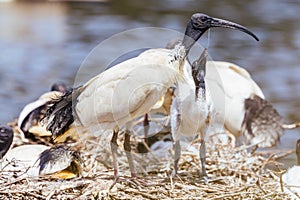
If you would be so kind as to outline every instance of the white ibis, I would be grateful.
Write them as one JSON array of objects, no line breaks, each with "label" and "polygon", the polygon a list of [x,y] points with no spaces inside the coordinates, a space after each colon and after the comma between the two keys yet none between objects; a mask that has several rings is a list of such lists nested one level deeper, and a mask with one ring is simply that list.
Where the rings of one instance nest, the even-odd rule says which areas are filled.
[{"label": "white ibis", "polygon": [[218,98],[222,100],[222,103],[215,103],[214,105],[217,112],[217,117],[221,118],[224,122],[224,127],[232,134],[236,137],[242,136],[242,123],[244,119],[245,111],[245,100],[254,94],[264,99],[264,94],[260,88],[252,78],[246,69],[232,63],[220,61],[208,61],[206,66],[207,70],[206,80],[208,83],[212,96],[218,96]]},{"label": "white ibis", "polygon": [[202,173],[199,175],[205,179],[208,177],[207,176],[205,165],[206,158],[205,137],[207,129],[211,122],[212,121],[213,109],[211,98],[204,79],[206,72],[206,50],[204,50],[199,59],[194,62],[191,68],[187,61],[184,70],[184,74],[187,81],[179,81],[177,85],[171,107],[171,130],[174,142],[174,153],[175,151],[174,160],[174,173],[176,174],[178,170],[178,162],[180,158],[181,153],[180,140],[180,135],[193,136],[199,133],[201,144],[199,151],[199,156],[201,161]]},{"label": "white ibis", "polygon": [[69,147],[63,145],[59,145],[51,148],[49,146],[41,145],[21,145],[10,150],[1,161],[1,170],[2,176],[9,177],[16,177],[20,178],[31,177],[45,176],[55,178],[59,178],[68,179],[76,177],[81,174],[81,166],[82,160],[79,153],[70,149]]},{"label": "white ibis", "polygon": [[[215,110],[219,113],[216,115],[224,120],[224,125],[227,130],[236,137],[242,136],[245,143],[250,144],[258,144],[258,147],[270,147],[276,144],[285,129],[291,129],[300,126],[300,123],[290,124],[283,124],[281,116],[278,113],[266,99],[261,89],[253,79],[247,70],[239,66],[232,63],[220,61],[207,61],[207,73],[206,80],[208,81],[208,85],[212,84],[219,87],[221,94],[217,93],[216,88],[212,86],[210,91],[212,95],[218,95],[225,100],[224,105],[220,104],[214,104]],[[220,77],[216,76],[216,72]]]},{"label": "white ibis", "polygon": [[245,32],[258,40],[256,36],[243,26],[224,20],[210,17],[204,14],[197,13],[192,15],[187,25],[183,41],[172,49],[151,49],[146,51],[134,58],[125,61],[105,71],[93,78],[81,87],[66,93],[66,95],[54,101],[54,105],[48,110],[48,116],[44,119],[48,120],[47,129],[56,137],[63,135],[66,130],[71,126],[79,125],[91,131],[100,130],[113,130],[113,135],[111,141],[111,148],[112,152],[115,182],[118,180],[119,176],[117,157],[117,140],[119,128],[125,126],[126,130],[124,142],[124,146],[132,177],[136,177],[136,173],[131,153],[130,140],[132,126],[132,122],[138,117],[142,116],[150,111],[150,110],[171,85],[175,84],[178,80],[183,79],[183,66],[185,62],[186,56],[192,46],[202,35],[208,29],[214,27],[222,27],[236,29]]},{"label": "white ibis", "polygon": [[300,175],[299,177],[300,171],[300,139],[298,139],[296,145],[296,151],[297,161],[297,165],[296,165],[289,169],[287,171],[282,177],[282,181],[287,184],[287,187],[289,187],[291,191],[296,192],[299,198],[300,194]]},{"label": "white ibis", "polygon": [[[252,78],[247,70],[235,64],[229,62],[219,61],[207,61],[206,66],[206,74],[205,79],[209,87],[212,96],[218,96],[219,99],[224,100],[223,104],[215,104],[215,109],[218,113],[218,117],[224,120],[224,125],[227,130],[235,136],[237,137],[241,135],[241,131],[242,123],[244,118],[245,110],[245,100],[250,97],[254,94],[264,99],[264,94],[260,88]],[[174,47],[180,41],[177,39],[169,42],[167,46],[170,48]],[[163,104],[166,108],[169,102],[165,102]],[[212,85],[217,87],[210,87]],[[219,90],[221,92],[219,95]],[[166,95],[170,96],[168,93]]]},{"label": "white ibis", "polygon": [[45,127],[40,124],[40,120],[44,117],[44,115],[46,112],[47,108],[47,104],[52,101],[52,100],[61,96],[65,93],[67,88],[66,87],[64,83],[58,82],[54,83],[51,87],[51,91],[47,92],[42,95],[35,101],[28,104],[24,107],[20,113],[18,120],[18,127],[21,132],[28,138],[28,137],[39,136],[51,136],[51,132],[47,131]]},{"label": "white ibis", "polygon": [[4,125],[0,125],[0,160],[2,159],[9,149],[13,141],[13,137],[14,135],[13,130],[10,126]]}]

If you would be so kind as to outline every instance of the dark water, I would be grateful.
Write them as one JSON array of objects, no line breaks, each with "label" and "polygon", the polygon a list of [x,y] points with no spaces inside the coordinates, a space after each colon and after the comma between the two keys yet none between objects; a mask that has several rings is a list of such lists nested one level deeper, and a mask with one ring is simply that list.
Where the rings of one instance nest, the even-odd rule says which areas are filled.
[{"label": "dark water", "polygon": [[[81,64],[95,46],[112,35],[134,28],[149,27],[158,27],[172,29],[176,31],[183,32],[188,18],[195,12],[202,12],[217,17],[228,19],[245,25],[257,34],[261,41],[257,43],[246,35],[229,30],[223,31],[212,30],[210,33],[209,52],[213,59],[232,62],[244,67],[252,74],[253,78],[261,87],[267,99],[269,99],[282,115],[286,122],[300,121],[300,11],[300,1],[285,0],[279,1],[263,0],[241,1],[237,0],[223,1],[211,0],[203,1],[195,0],[181,1],[177,0],[137,1],[123,1],[110,1],[99,3],[75,3],[43,2],[36,3],[28,1],[0,3],[0,88],[0,123],[6,123],[16,118],[25,104],[35,99],[44,92],[48,91],[52,83],[62,80],[71,87]],[[283,149],[294,148],[296,139],[300,138],[300,129],[292,131],[287,131],[280,144],[277,148]],[[200,40],[203,45],[207,45],[207,36]],[[290,164],[294,163],[295,155],[288,158]],[[148,34],[148,38],[153,37],[153,44],[157,39],[153,36]],[[105,57],[110,53],[106,53],[98,56]],[[127,45],[132,45],[129,41]]]}]

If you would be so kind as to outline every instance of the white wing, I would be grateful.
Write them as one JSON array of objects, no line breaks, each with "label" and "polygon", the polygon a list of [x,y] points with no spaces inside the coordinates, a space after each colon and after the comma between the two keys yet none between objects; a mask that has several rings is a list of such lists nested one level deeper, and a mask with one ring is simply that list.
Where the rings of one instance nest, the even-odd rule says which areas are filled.
[{"label": "white wing", "polygon": [[257,84],[253,80],[248,72],[244,69],[234,64],[226,62],[216,61],[207,61],[207,74],[206,79],[211,93],[214,106],[218,113],[219,118],[225,119],[225,125],[227,129],[231,132],[236,135],[240,134],[241,125],[244,117],[244,103],[245,99],[250,97],[253,93],[263,98],[265,98],[261,90]]},{"label": "white wing", "polygon": [[139,56],[121,63],[97,76],[84,85],[85,88],[78,98],[78,103],[76,106],[76,111],[80,121],[84,125],[95,123],[113,123],[116,121],[121,125],[148,112],[152,107],[173,83],[177,81],[178,71],[174,65],[174,63],[170,63],[168,57],[171,51],[163,49],[153,49],[143,53]]}]

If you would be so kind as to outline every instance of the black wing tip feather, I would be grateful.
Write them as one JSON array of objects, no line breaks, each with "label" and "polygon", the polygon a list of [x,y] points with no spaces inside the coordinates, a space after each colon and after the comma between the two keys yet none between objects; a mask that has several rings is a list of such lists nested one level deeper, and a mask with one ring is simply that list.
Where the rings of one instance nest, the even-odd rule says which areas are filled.
[{"label": "black wing tip feather", "polygon": [[74,122],[74,117],[73,112],[74,102],[76,105],[76,100],[79,95],[81,90],[80,89],[81,87],[78,88],[70,89],[66,91],[66,93],[62,96],[56,99],[53,99],[50,103],[51,106],[48,108],[45,116],[42,120],[43,122],[47,122],[47,126],[46,129],[52,133],[52,138],[54,139],[64,134],[68,129],[70,125]]}]

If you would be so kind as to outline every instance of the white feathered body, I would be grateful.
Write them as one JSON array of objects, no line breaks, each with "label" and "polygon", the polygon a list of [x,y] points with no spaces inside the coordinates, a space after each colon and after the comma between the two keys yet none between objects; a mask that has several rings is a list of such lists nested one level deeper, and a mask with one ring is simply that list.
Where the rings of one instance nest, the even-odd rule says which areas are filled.
[{"label": "white feathered body", "polygon": [[185,52],[183,46],[178,45],[178,47],[172,50],[160,49],[153,49],[146,51],[137,57],[131,59],[121,63],[105,71],[92,79],[84,85],[84,89],[78,97],[75,109],[78,120],[84,126],[90,126],[97,125],[97,128],[103,130],[113,129],[121,126],[150,111],[150,110],[167,90],[169,87],[180,79]]},{"label": "white feathered body", "polygon": [[10,177],[17,176],[18,178],[31,177],[38,177],[39,175],[39,162],[38,160],[41,153],[45,150],[50,148],[50,147],[43,145],[23,145],[14,148],[7,152],[7,153],[4,158],[0,161],[0,168],[2,171],[2,175],[5,177]]},{"label": "white feathered body", "polygon": [[264,98],[262,91],[258,85],[254,81],[246,70],[232,63],[219,61],[208,61],[206,64],[207,73],[205,79],[208,84],[212,97],[214,104],[215,109],[218,113],[217,114],[218,117],[224,119],[224,124],[226,129],[227,129],[236,136],[239,136],[241,133],[241,127],[244,117],[245,111],[244,107],[244,103],[245,99],[249,98],[252,94],[256,94],[262,98]]},{"label": "white feathered body", "polygon": [[194,136],[198,133],[204,139],[206,131],[210,123],[212,115],[212,110],[213,108],[209,92],[208,90],[204,91],[200,88],[198,92],[198,98],[196,98],[196,89],[194,81],[191,72],[191,68],[187,61],[184,66],[184,81],[179,81],[176,88],[175,92],[175,96],[173,99],[171,107],[171,125],[173,137],[175,141],[179,139],[180,135],[190,136]]},{"label": "white feathered body", "polygon": [[282,180],[290,189],[292,191],[298,195],[300,195],[300,166],[296,166],[296,165],[291,168],[282,176]]}]

